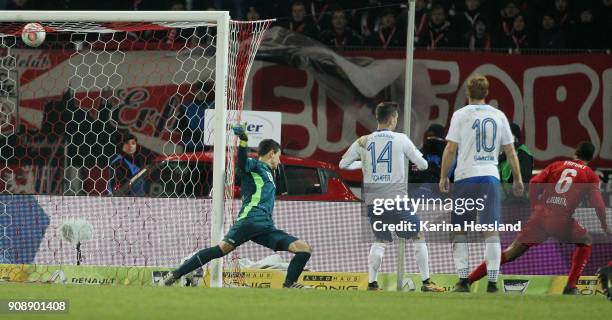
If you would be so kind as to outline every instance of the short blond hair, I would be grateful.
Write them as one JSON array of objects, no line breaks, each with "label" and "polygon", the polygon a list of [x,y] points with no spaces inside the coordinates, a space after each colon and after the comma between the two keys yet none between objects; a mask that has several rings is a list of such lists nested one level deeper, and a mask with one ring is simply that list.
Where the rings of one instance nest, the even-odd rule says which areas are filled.
[{"label": "short blond hair", "polygon": [[467,81],[467,88],[468,94],[471,99],[480,100],[484,99],[488,95],[489,83],[486,77],[478,74],[473,74]]}]

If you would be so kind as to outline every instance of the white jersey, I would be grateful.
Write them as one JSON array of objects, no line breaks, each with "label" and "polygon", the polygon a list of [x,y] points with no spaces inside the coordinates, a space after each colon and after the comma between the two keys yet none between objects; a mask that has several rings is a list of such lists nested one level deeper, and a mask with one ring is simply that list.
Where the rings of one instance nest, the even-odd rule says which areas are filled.
[{"label": "white jersey", "polygon": [[489,105],[468,105],[454,112],[452,117],[450,127],[446,139],[447,140],[458,144],[458,149],[457,166],[455,170],[455,181],[478,176],[493,176],[499,179],[498,166],[498,156],[501,151],[501,146],[511,144],[515,141],[514,140],[508,120],[503,112]]},{"label": "white jersey", "polygon": [[392,194],[407,195],[407,187],[406,158],[413,162],[419,170],[424,170],[428,168],[428,163],[407,135],[389,130],[379,130],[369,135],[367,141],[365,148],[359,146],[358,142],[353,143],[344,155],[339,165],[341,169],[353,169],[362,168],[365,193]]}]

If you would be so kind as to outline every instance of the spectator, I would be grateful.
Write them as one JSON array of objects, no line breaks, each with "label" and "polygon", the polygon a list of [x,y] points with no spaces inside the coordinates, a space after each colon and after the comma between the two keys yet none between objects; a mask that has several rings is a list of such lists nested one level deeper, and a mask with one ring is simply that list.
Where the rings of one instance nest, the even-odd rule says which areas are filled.
[{"label": "spectator", "polygon": [[420,46],[426,47],[430,49],[449,47],[456,47],[458,40],[452,24],[447,19],[445,10],[442,6],[434,5],[431,11],[431,19],[428,26],[428,31],[426,35],[420,39]]},{"label": "spectator", "polygon": [[368,39],[367,42],[368,45],[374,47],[380,47],[384,49],[391,47],[401,47],[406,45],[406,35],[402,28],[398,28],[396,22],[396,18],[392,10],[387,10],[383,12],[381,19],[381,25],[377,33],[372,34]]},{"label": "spectator", "polygon": [[419,39],[426,34],[427,30],[427,26],[430,18],[430,14],[428,9],[426,0],[415,0],[415,34],[414,41],[416,46],[419,42]]},{"label": "spectator", "polygon": [[469,38],[471,34],[474,29],[475,24],[478,19],[483,17],[480,6],[480,0],[465,0],[465,10],[461,13],[456,16],[456,25],[459,31],[461,39]]},{"label": "spectator", "polygon": [[539,48],[546,49],[556,49],[565,48],[565,40],[564,35],[561,29],[557,27],[553,14],[549,13],[543,15],[541,29],[539,33]]},{"label": "spectator", "polygon": [[38,7],[34,1],[30,0],[8,0],[6,4],[6,10],[31,10],[40,9],[40,7]]},{"label": "spectator", "polygon": [[567,30],[571,23],[572,18],[569,11],[569,5],[568,0],[554,0],[554,8],[551,14],[556,22],[557,26],[564,31],[568,31]]},{"label": "spectator", "polygon": [[[175,43],[175,41],[184,42],[191,38],[194,33],[194,28],[174,28],[166,32],[164,41],[167,45],[171,45]],[[186,5],[184,0],[172,0],[168,5],[168,10],[173,11],[186,11]]]},{"label": "spectator", "polygon": [[308,12],[311,16],[313,20],[315,26],[319,31],[331,29],[332,10],[333,11],[330,5],[331,1],[323,0],[311,0],[309,5]]},{"label": "spectator", "polygon": [[294,32],[299,33],[312,38],[316,38],[317,32],[318,32],[316,28],[310,19],[306,15],[306,11],[304,3],[298,0],[293,3],[291,7],[291,20],[284,26]]},{"label": "spectator", "polygon": [[247,16],[246,14],[247,21],[256,21],[261,19],[261,16],[259,10],[254,6],[250,6],[247,11]]},{"label": "spectator", "polygon": [[108,170],[109,172],[109,180],[107,186],[107,190],[109,194],[133,196],[140,196],[144,195],[145,188],[144,181],[140,180],[134,183],[126,193],[116,194],[121,188],[129,183],[130,179],[136,175],[140,171],[140,167],[136,163],[134,159],[138,148],[137,138],[129,132],[119,132],[115,138],[118,152],[112,159]]},{"label": "spectator", "polygon": [[321,37],[324,44],[333,48],[337,50],[341,50],[348,46],[357,46],[361,45],[361,40],[354,31],[347,26],[347,20],[345,12],[342,10],[334,10],[332,18],[332,30],[326,30],[322,33]]},{"label": "spectator", "polygon": [[[281,17],[286,17],[291,9],[289,1],[281,1],[259,0],[245,0],[244,2],[247,9],[251,7],[255,8],[260,15],[260,17],[265,19]],[[248,9],[247,12],[248,15]]]},{"label": "spectator", "polygon": [[516,53],[520,53],[522,49],[528,48],[532,47],[526,24],[525,17],[522,15],[518,15],[513,22],[513,27],[510,36],[505,37],[504,41],[502,43],[503,47],[509,48]]},{"label": "spectator", "polygon": [[472,52],[477,51],[490,51],[492,42],[491,41],[491,34],[488,27],[486,23],[483,19],[478,19],[475,23],[474,27],[467,40],[467,46]]},{"label": "spectator", "polygon": [[204,82],[198,81],[192,85],[192,91],[195,97],[193,101],[184,107],[183,116],[179,122],[178,128],[181,130],[182,136],[182,140],[186,147],[186,151],[200,151],[204,149],[205,117],[206,110],[213,109],[215,108],[215,100],[214,83],[210,81]]},{"label": "spectator", "polygon": [[[253,6],[259,7],[260,2],[265,0],[256,1],[258,0],[250,0],[246,1],[240,0],[191,0],[191,10],[200,11],[208,11],[212,8],[215,8],[215,10],[224,11],[230,11],[230,18],[236,20],[243,20],[246,18],[244,9]],[[273,16],[281,16],[283,13],[286,14],[286,10],[285,12],[278,12],[279,14]],[[269,2],[278,2],[276,1],[266,1]]]},{"label": "spectator", "polygon": [[515,18],[521,13],[515,2],[511,0],[508,0],[500,12],[502,20],[501,27],[501,32],[504,36],[509,37],[511,36],[513,25]]},{"label": "spectator", "polygon": [[412,185],[421,184],[416,190],[411,191],[412,197],[419,197],[422,195],[428,197],[435,193],[437,189],[440,177],[441,163],[443,152],[446,145],[446,141],[444,138],[444,127],[439,124],[431,124],[425,133],[425,139],[422,147],[420,151],[428,163],[428,167],[426,170],[422,171],[413,170],[411,165],[409,181]]},{"label": "spectator", "polygon": [[612,37],[610,35],[612,28],[612,0],[601,0],[601,5],[598,11],[599,13],[596,20],[599,21],[599,30],[603,30],[604,38],[602,43],[602,47],[608,49],[612,49]]},{"label": "spectator", "polygon": [[185,11],[186,9],[186,5],[184,1],[182,0],[174,0],[170,2],[169,6],[169,10],[172,11]]},{"label": "spectator", "polygon": [[441,163],[443,153],[446,145],[446,141],[444,137],[444,127],[439,124],[431,124],[425,133],[425,141],[421,150],[423,156],[427,161],[429,165],[425,173],[430,176],[425,182],[434,184],[439,182]]},{"label": "spectator", "polygon": [[571,46],[576,49],[594,49],[601,48],[602,46],[600,34],[598,29],[594,22],[593,12],[589,9],[583,9],[580,13],[577,23],[572,27]]},{"label": "spectator", "polygon": [[448,0],[433,0],[433,6],[437,5],[443,7],[445,11],[448,15],[448,17],[455,17],[457,10],[455,2],[459,2],[460,1]]},{"label": "spectator", "polygon": [[355,12],[353,16],[353,20],[354,22],[353,27],[355,30],[359,30],[362,38],[368,39],[374,34],[378,32],[381,20],[381,12],[379,9],[382,4],[381,0],[368,0],[360,2],[360,8],[368,8],[366,9],[361,9]]},{"label": "spectator", "polygon": [[221,11],[229,11],[232,18],[238,20],[244,20],[244,14],[242,8],[241,0],[214,0],[214,7]]},{"label": "spectator", "polygon": [[[125,0],[110,0],[108,1],[99,1],[96,5],[98,8],[98,10],[110,10],[133,11],[151,11],[166,10],[167,6],[166,2],[162,0],[131,0],[133,1]],[[87,4],[87,1],[81,1],[82,3]]]}]

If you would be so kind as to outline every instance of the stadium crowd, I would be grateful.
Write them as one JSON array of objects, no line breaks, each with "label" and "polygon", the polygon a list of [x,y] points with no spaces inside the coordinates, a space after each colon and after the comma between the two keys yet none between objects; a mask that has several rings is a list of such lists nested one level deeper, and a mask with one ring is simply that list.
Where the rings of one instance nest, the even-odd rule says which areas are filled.
[{"label": "stadium crowd", "polygon": [[[416,0],[415,46],[427,48],[468,48],[474,51],[484,51],[496,48],[519,50],[524,49],[612,49],[612,0],[505,0],[501,1],[485,0]],[[380,48],[400,47],[405,46],[406,36],[407,9],[405,0],[280,0],[276,1],[262,0],[142,0],[124,1],[118,0],[102,1],[92,5],[83,1],[69,0],[0,0],[0,8],[12,10],[92,10],[229,10],[234,18],[240,20],[251,20],[277,18],[277,24],[308,36],[336,49],[357,46]]]}]

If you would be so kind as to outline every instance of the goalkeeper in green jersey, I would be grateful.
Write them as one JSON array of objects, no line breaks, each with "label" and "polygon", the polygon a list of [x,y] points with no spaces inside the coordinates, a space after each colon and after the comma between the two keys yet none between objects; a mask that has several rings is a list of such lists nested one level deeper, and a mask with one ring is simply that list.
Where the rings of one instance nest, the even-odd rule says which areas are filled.
[{"label": "goalkeeper in green jersey", "polygon": [[240,139],[240,144],[238,149],[237,164],[241,178],[241,196],[243,203],[236,221],[222,240],[218,245],[204,249],[196,253],[176,269],[168,273],[162,281],[164,285],[171,285],[183,276],[200,267],[214,259],[223,257],[242,244],[250,240],[276,251],[288,251],[295,254],[288,266],[284,288],[303,288],[297,281],[311,255],[311,248],[307,243],[275,227],[272,217],[276,189],[272,173],[278,166],[280,162],[280,146],[276,141],[269,139],[262,140],[258,147],[258,159],[247,158],[247,143],[248,139],[244,126],[236,125],[231,128]]}]

